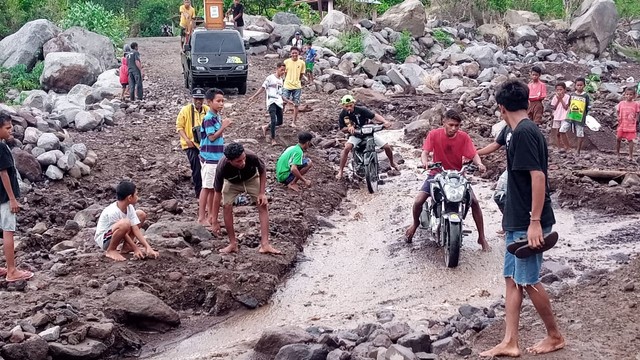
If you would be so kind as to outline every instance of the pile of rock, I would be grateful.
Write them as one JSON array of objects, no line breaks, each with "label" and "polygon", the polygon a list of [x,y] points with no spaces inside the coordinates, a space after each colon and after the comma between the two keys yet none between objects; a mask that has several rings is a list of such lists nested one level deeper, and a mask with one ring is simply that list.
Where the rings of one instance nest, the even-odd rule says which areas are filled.
[{"label": "pile of rock", "polygon": [[362,324],[352,330],[333,330],[328,328],[315,326],[305,330],[295,327],[288,327],[273,329],[264,332],[253,350],[272,359],[281,360],[320,359],[335,360],[349,359],[354,360],[376,359],[381,360],[416,360],[437,359],[439,354],[452,353],[464,356],[470,355],[472,351],[468,345],[470,340],[479,332],[495,321],[497,311],[502,311],[504,305],[499,302],[488,308],[478,308],[468,305],[461,306],[458,314],[445,321],[429,321],[429,328],[424,331],[415,331],[407,323],[394,321],[394,315],[388,311],[382,311],[377,314],[378,322]]}]

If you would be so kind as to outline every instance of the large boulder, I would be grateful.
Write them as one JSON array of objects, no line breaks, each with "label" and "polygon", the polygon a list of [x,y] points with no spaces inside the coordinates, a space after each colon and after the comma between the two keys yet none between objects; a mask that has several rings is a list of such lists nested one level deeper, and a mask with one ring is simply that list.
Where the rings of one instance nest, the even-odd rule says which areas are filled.
[{"label": "large boulder", "polygon": [[341,40],[334,36],[318,36],[313,42],[313,48],[318,47],[332,49],[342,49],[344,45]]},{"label": "large boulder", "polygon": [[91,113],[86,111],[79,111],[76,115],[74,120],[75,122],[75,126],[77,130],[82,132],[87,131],[91,131],[101,124],[101,119],[95,116]]},{"label": "large boulder", "polygon": [[256,28],[260,28],[269,33],[273,31],[274,27],[274,23],[263,16],[255,16],[244,14],[243,17],[245,23],[245,27],[253,26]]},{"label": "large boulder", "polygon": [[67,95],[67,99],[70,103],[74,104],[83,109],[85,108],[86,104],[86,98],[92,93],[93,89],[92,87],[84,84],[78,84],[71,89]]},{"label": "large boulder", "polygon": [[11,150],[15,161],[15,165],[22,178],[25,178],[32,182],[41,180],[42,175],[42,169],[38,161],[35,156],[28,152],[19,148],[15,148]]},{"label": "large boulder", "polygon": [[47,54],[44,64],[45,63],[43,72],[40,78],[40,83],[45,90],[52,90],[56,92],[66,93],[72,89],[76,84],[81,84],[92,85],[97,79],[100,72],[100,65],[97,59],[91,55],[78,53],[62,52],[56,52]]},{"label": "large boulder", "polygon": [[377,60],[381,59],[385,54],[385,48],[376,37],[371,32],[365,32],[362,39],[363,51],[364,55],[370,58],[373,58]]},{"label": "large boulder", "polygon": [[87,54],[92,56],[98,60],[100,64],[100,70],[103,71],[118,67],[114,45],[108,37],[92,32],[80,27],[71,27],[46,43],[43,47],[43,53],[46,58],[46,54],[57,52],[70,52]]},{"label": "large boulder", "polygon": [[34,65],[41,56],[41,50],[43,45],[52,38],[59,34],[60,30],[57,26],[48,20],[41,19],[26,23],[15,33],[6,37],[0,41],[0,67],[10,68],[19,64],[25,64],[30,70]]},{"label": "large boulder", "polygon": [[399,68],[402,74],[410,83],[412,87],[416,88],[422,85],[429,85],[427,80],[428,76],[427,71],[421,68],[418,64],[412,63],[401,64]]},{"label": "large boulder", "polygon": [[464,54],[471,56],[482,68],[490,68],[494,66],[495,62],[494,58],[495,52],[490,45],[477,45],[465,48]]},{"label": "large boulder", "polygon": [[506,44],[508,42],[509,36],[507,29],[503,25],[490,23],[488,24],[484,24],[477,28],[477,32],[481,35],[490,37],[494,37],[496,40],[502,44]]},{"label": "large boulder", "polygon": [[33,336],[26,341],[16,344],[10,344],[3,346],[0,353],[4,359],[11,360],[46,360],[49,349],[49,343],[38,336]]},{"label": "large boulder", "polygon": [[325,17],[322,19],[321,24],[325,30],[329,30],[331,29],[341,31],[347,31],[352,25],[353,20],[347,15],[337,10],[330,10]]},{"label": "large boulder", "polygon": [[77,360],[90,360],[98,358],[108,350],[107,346],[103,343],[99,341],[91,339],[85,339],[84,341],[77,345],[54,343],[50,344],[50,350],[54,359]]},{"label": "large boulder", "polygon": [[256,31],[245,30],[243,33],[243,39],[249,43],[250,44],[259,44],[265,42],[270,38],[270,34],[269,33]]},{"label": "large boulder", "polygon": [[597,55],[601,55],[609,45],[614,37],[619,17],[614,0],[591,0],[591,5],[586,12],[573,20],[567,39],[571,42],[577,51]]},{"label": "large boulder", "polygon": [[280,37],[279,43],[283,46],[289,45],[291,44],[291,40],[294,36],[296,31],[300,31],[300,25],[290,24],[276,24],[272,34],[276,35]]},{"label": "large boulder", "polygon": [[23,101],[22,105],[25,106],[36,108],[44,112],[51,112],[53,107],[53,102],[51,98],[45,91],[39,90],[35,90],[30,92],[26,99]]},{"label": "large boulder", "polygon": [[532,42],[536,42],[538,38],[538,35],[532,27],[528,25],[522,25],[517,27],[513,32],[514,39],[516,43]]},{"label": "large boulder", "polygon": [[292,13],[284,12],[279,12],[274,15],[272,20],[274,24],[287,25],[302,25],[302,23],[298,16]]},{"label": "large boulder", "polygon": [[131,287],[112,293],[108,298],[106,306],[106,312],[117,321],[135,326],[142,329],[149,329],[163,331],[167,330],[171,327],[180,326],[180,318],[178,313],[157,297],[140,289],[135,287]]},{"label": "large boulder", "polygon": [[377,23],[379,27],[388,27],[396,31],[401,32],[405,30],[409,31],[414,37],[420,37],[424,36],[426,17],[426,11],[423,3],[419,0],[405,0],[405,1],[388,9],[382,16],[378,17]]},{"label": "large boulder", "polygon": [[505,14],[505,22],[510,25],[519,25],[531,23],[536,23],[541,21],[540,16],[535,13],[527,11],[513,10],[509,9]]},{"label": "large boulder", "polygon": [[121,86],[118,73],[116,69],[112,69],[104,72],[99,75],[96,81],[91,87],[98,88],[110,88],[121,89]]},{"label": "large boulder", "polygon": [[294,344],[309,343],[314,340],[313,336],[302,329],[298,327],[283,327],[281,328],[269,329],[264,332],[256,344],[254,348],[255,351],[266,355],[275,356],[283,346]]}]

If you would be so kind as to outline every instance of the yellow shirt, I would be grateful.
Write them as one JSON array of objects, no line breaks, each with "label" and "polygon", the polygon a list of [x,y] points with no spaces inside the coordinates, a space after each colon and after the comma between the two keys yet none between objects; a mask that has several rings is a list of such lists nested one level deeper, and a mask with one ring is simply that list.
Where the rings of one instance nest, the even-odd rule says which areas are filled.
[{"label": "yellow shirt", "polygon": [[301,76],[306,71],[306,65],[304,60],[300,58],[296,62],[291,59],[285,59],[284,63],[286,67],[286,74],[284,84],[284,88],[288,90],[295,90],[303,88],[300,80]]},{"label": "yellow shirt", "polygon": [[[199,113],[194,106],[193,116],[196,120],[194,122],[191,117],[192,112],[191,107],[194,104],[189,104],[182,108],[177,118],[176,123],[176,127],[177,131],[184,130],[187,137],[192,141],[194,140],[192,128],[195,126],[201,126],[204,118],[209,110],[209,106],[203,105],[201,110]],[[186,141],[180,136],[180,141],[182,149],[186,149],[187,145]],[[199,149],[199,144],[195,144]]]},{"label": "yellow shirt", "polygon": [[187,27],[188,23],[188,19],[186,19],[183,15],[184,12],[188,12],[190,15],[192,21],[195,17],[196,16],[195,9],[192,5],[188,10],[187,10],[184,5],[181,5],[179,9],[180,15],[181,15],[180,20],[180,27],[185,28]]}]

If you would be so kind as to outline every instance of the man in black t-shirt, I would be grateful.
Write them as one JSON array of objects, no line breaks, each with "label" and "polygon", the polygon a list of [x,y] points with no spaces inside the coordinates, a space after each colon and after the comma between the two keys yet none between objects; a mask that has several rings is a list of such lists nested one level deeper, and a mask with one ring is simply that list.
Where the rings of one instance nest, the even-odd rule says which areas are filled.
[{"label": "man in black t-shirt", "polygon": [[244,10],[244,6],[240,2],[240,0],[234,0],[234,5],[228,10],[227,15],[233,12],[233,19],[235,28],[240,34],[241,38],[243,37],[244,19],[243,21]]},{"label": "man in black t-shirt", "polygon": [[[504,141],[507,151],[507,194],[503,219],[503,226],[506,232],[506,245],[513,243],[523,237],[527,238],[531,248],[540,248],[544,243],[544,234],[550,233],[555,220],[550,198],[547,176],[548,164],[548,153],[546,141],[536,124],[527,117],[529,91],[527,85],[519,81],[513,80],[503,83],[496,93],[496,98],[501,114],[512,132],[505,131]],[[521,260],[505,250],[504,273],[506,284],[506,328],[504,340],[492,349],[479,354],[485,357],[509,356],[516,357],[520,355],[518,340],[519,319],[524,289],[526,290],[537,311],[544,322],[548,337],[526,350],[531,353],[538,354],[553,352],[565,347],[565,341],[559,330],[551,308],[549,297],[540,281],[540,272],[542,261],[542,254],[535,254]]]},{"label": "man in black t-shirt", "polygon": [[279,250],[273,248],[269,242],[269,228],[268,201],[266,195],[266,168],[264,162],[254,154],[246,152],[240,143],[231,143],[225,147],[223,156],[217,165],[214,187],[214,202],[211,222],[215,234],[220,234],[220,227],[218,220],[219,208],[222,201],[224,222],[230,241],[228,246],[220,250],[220,253],[232,253],[238,251],[238,243],[235,233],[233,219],[233,203],[237,196],[246,192],[257,204],[259,216],[261,237],[259,251],[260,253],[281,254]]},{"label": "man in black t-shirt", "polygon": [[[343,170],[346,165],[348,156],[352,149],[360,143],[362,139],[352,135],[357,129],[372,122],[382,124],[387,128],[392,125],[380,115],[375,113],[364,107],[355,106],[355,99],[350,95],[346,95],[340,100],[343,108],[339,116],[339,127],[342,132],[350,135],[341,155],[339,172],[335,178],[341,179],[343,174]],[[384,150],[390,162],[390,166],[396,170],[398,169],[393,159],[393,153],[391,147],[378,136],[374,133],[374,138],[376,145]]]}]

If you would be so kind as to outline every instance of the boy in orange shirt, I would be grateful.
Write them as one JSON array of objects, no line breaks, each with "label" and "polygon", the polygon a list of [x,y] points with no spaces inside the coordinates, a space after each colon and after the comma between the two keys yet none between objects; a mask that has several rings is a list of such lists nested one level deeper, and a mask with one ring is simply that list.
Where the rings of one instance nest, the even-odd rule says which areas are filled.
[{"label": "boy in orange shirt", "polygon": [[528,117],[532,120],[539,126],[542,124],[542,119],[544,108],[542,101],[546,98],[547,94],[546,85],[539,79],[542,72],[541,68],[535,65],[531,70],[530,77],[531,75],[531,81],[528,85],[529,91],[529,98]]},{"label": "boy in orange shirt", "polygon": [[629,159],[633,161],[633,154],[634,144],[637,134],[637,124],[640,117],[640,103],[634,101],[635,96],[633,87],[629,87],[625,89],[624,96],[624,100],[618,104],[618,120],[617,137],[616,152],[619,158],[620,154],[621,143],[624,138],[629,144]]}]

